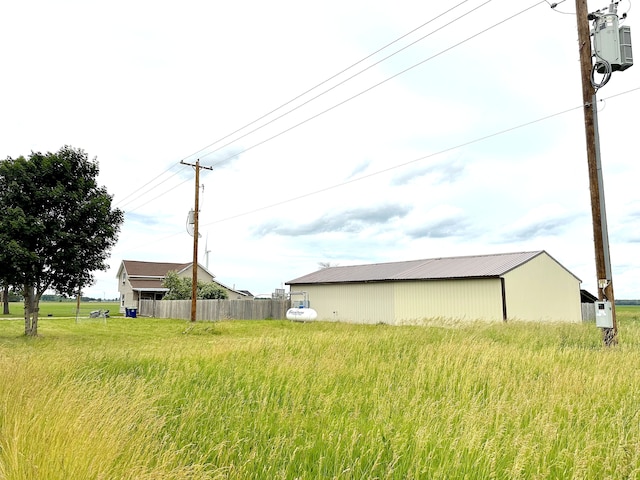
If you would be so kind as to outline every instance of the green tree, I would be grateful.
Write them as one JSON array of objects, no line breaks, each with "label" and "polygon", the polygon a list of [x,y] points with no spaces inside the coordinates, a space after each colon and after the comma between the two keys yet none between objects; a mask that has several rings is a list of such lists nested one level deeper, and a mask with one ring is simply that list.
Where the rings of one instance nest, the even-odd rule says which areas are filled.
[{"label": "green tree", "polygon": [[25,310],[25,335],[37,335],[40,298],[48,288],[64,295],[75,295],[94,282],[93,271],[107,269],[106,260],[116,240],[123,218],[123,211],[112,208],[112,197],[96,182],[99,171],[97,160],[89,160],[84,150],[65,146],[55,153],[31,153],[30,157],[0,160],[0,210],[4,213],[0,218],[0,280],[15,286],[20,285],[23,291]]},{"label": "green tree", "polygon": [[[163,282],[163,286],[169,290],[163,299],[168,300],[186,300],[191,299],[192,293],[192,279],[189,277],[179,277],[176,271],[168,271]],[[227,293],[214,282],[204,282],[198,281],[197,290],[196,294],[198,299],[224,299],[228,298]]]},{"label": "green tree", "polygon": [[179,277],[176,271],[168,271],[163,281],[163,287],[169,290],[162,299],[171,300],[177,300],[190,299],[192,291],[191,283],[191,279]]},{"label": "green tree", "polygon": [[224,299],[228,298],[227,293],[216,284],[212,282],[198,282],[197,291],[197,298],[204,299]]}]

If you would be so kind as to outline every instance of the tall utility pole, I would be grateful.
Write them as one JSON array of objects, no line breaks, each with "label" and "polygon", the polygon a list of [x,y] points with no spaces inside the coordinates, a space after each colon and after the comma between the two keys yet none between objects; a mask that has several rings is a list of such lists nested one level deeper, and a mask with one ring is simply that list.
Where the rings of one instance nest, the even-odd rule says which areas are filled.
[{"label": "tall utility pole", "polygon": [[198,254],[198,242],[199,202],[199,192],[200,188],[199,177],[200,169],[212,170],[212,167],[208,166],[201,166],[198,158],[195,164],[190,164],[183,161],[179,162],[182,164],[194,167],[195,171],[195,196],[194,219],[193,246],[192,282],[192,290],[191,309],[190,322],[196,322],[197,304],[197,286]]},{"label": "tall utility pole", "polygon": [[612,328],[603,328],[603,341],[606,346],[617,345],[617,326],[612,278],[611,272],[604,192],[601,167],[597,115],[597,107],[596,90],[593,85],[591,78],[593,66],[592,59],[591,36],[587,0],[576,0],[576,10],[579,41],[580,59],[585,125],[588,166],[591,202],[593,230],[598,288],[598,296],[600,300],[605,299],[611,303],[613,321]]}]

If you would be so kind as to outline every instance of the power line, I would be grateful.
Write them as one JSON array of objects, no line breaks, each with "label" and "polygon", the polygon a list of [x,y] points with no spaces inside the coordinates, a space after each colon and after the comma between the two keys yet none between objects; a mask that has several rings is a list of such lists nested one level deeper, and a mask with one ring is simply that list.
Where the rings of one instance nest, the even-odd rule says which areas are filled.
[{"label": "power line", "polygon": [[511,20],[541,4],[546,3],[545,0],[540,1],[510,16],[443,50],[403,70],[344,100],[304,120],[272,136],[236,153],[232,156],[223,159],[215,163],[214,166],[222,163],[236,156],[251,150],[283,135],[321,116],[353,100],[403,74],[454,49],[459,46]]},{"label": "power line", "polygon": [[447,148],[431,154],[427,155],[399,164],[336,184],[311,192],[246,212],[218,220],[202,225],[203,227],[235,219],[305,198],[319,194],[382,174],[430,158],[461,148],[523,128],[582,108],[584,107],[580,105],[531,121],[512,127],[487,135]]},{"label": "power line", "polygon": [[149,200],[139,205],[132,209],[126,211],[125,214],[128,214],[133,212],[148,204],[157,199],[171,192],[184,184],[190,180],[188,179],[187,179],[175,185],[170,189],[163,192]]},{"label": "power line", "polygon": [[[117,202],[116,206],[120,206],[125,200],[134,195],[140,190],[151,184],[156,180],[166,173],[167,173],[177,166],[172,164],[171,166],[153,178],[143,185],[138,189],[127,195],[121,199]],[[123,204],[125,205],[128,204],[146,193],[156,187],[150,189],[139,195],[135,198]],[[180,170],[173,175],[174,176],[186,167],[183,166]],[[165,179],[161,184],[165,182]],[[168,177],[171,178],[173,177]]]},{"label": "power line", "polygon": [[[242,131],[283,108],[350,70],[372,57],[408,36],[447,14],[469,1],[470,0],[464,0],[440,14],[387,44],[333,75],[274,109],[264,114],[252,121],[186,157],[182,161],[186,160],[203,152],[207,149]],[[423,39],[425,39],[428,34],[400,50],[380,61],[385,60]],[[224,148],[224,146],[208,153],[205,156]],[[331,90],[331,89],[313,98],[315,99]],[[308,102],[305,103],[288,112],[290,113]],[[260,127],[260,128],[273,122],[272,121]],[[238,140],[244,136],[233,141]],[[341,82],[339,85],[345,82]]]},{"label": "power line", "polygon": [[[141,192],[136,196],[130,200],[122,204],[122,203],[118,205],[121,209],[152,191],[173,178],[187,167],[182,166],[184,167],[175,172],[170,176],[165,179],[161,182],[144,191]],[[157,179],[164,174],[170,171],[171,167],[170,169],[166,170],[149,182],[142,187],[149,185],[151,182]],[[177,187],[174,187],[159,195],[162,196]],[[135,208],[137,209],[149,202],[145,202],[145,203]],[[133,193],[128,196],[129,198]]]},{"label": "power line", "polygon": [[[311,192],[261,207],[245,212],[220,219],[201,225],[204,227],[225,222],[246,216],[305,198],[335,189],[401,168],[405,166],[477,143],[520,129],[566,114],[584,107],[583,104],[575,107],[570,108],[527,122],[511,127],[480,137],[452,146],[431,154],[419,157],[409,161],[378,171],[358,177]],[[640,90],[640,86],[629,90],[622,92],[600,99],[602,101],[625,95]],[[174,237],[183,233],[181,230],[174,233],[158,239],[154,239],[154,243],[163,241]],[[148,247],[149,241],[137,247],[130,248],[130,250],[135,250]]]},{"label": "power line", "polygon": [[[229,160],[229,159],[253,149],[283,135],[296,128],[340,106],[358,97],[423,64],[446,53],[463,44],[519,16],[541,4],[546,3],[546,0],[542,0],[490,26],[419,62],[403,70],[344,100],[302,121],[274,135],[251,146],[239,152],[234,153],[234,155],[223,159],[212,165],[214,166]],[[132,210],[133,211],[168,193],[171,189],[157,196]],[[487,4],[490,0],[463,15],[463,17]],[[173,189],[185,182],[182,182]],[[446,24],[445,27],[453,23]]]},{"label": "power line", "polygon": [[[487,0],[487,1],[463,14],[447,24],[432,31],[372,64],[300,104],[263,124],[249,131],[229,142],[213,150],[202,155],[202,159],[252,134],[301,108],[306,105],[332,91],[374,67],[423,40],[471,14],[490,3],[494,0]],[[350,69],[382,50],[382,48],[357,63],[348,68]],[[449,12],[461,4],[457,6],[426,23],[423,26],[431,22]],[[317,88],[328,81],[328,80],[305,92],[305,94]],[[227,161],[230,157],[214,163],[214,166]],[[271,114],[292,102],[293,100],[271,112]],[[340,74],[346,72],[348,69],[341,71]],[[338,74],[330,78],[332,79],[340,75]],[[225,139],[234,134],[229,134]],[[407,34],[400,38],[406,38]],[[258,121],[253,121],[250,125]],[[295,98],[299,99],[302,95]],[[412,32],[417,31],[415,28]],[[235,133],[241,130],[237,130]]]},{"label": "power line", "polygon": [[[467,12],[441,27],[434,30],[378,61],[295,107],[216,149],[205,154],[201,158],[208,156],[269,125],[324,95],[377,65],[385,61],[437,32],[449,26],[483,7],[493,0],[486,0],[485,2]],[[305,95],[334,79],[397,42],[447,14],[470,0],[464,0],[456,5],[403,35],[355,63],[273,110],[202,149],[186,157],[183,161],[245,129],[299,99]],[[279,134],[249,148],[215,162],[212,166],[218,165],[238,155],[256,147],[312,119],[330,110],[327,110]],[[123,204],[122,202],[133,195],[133,193],[118,202],[119,206],[123,207],[142,197],[160,186],[178,173],[178,171],[171,177],[140,193],[134,198]],[[182,183],[127,212],[132,212],[170,192],[182,184]],[[143,188],[151,183],[173,168],[173,166],[166,170],[145,184]],[[334,108],[352,99],[347,100],[333,107]]]}]

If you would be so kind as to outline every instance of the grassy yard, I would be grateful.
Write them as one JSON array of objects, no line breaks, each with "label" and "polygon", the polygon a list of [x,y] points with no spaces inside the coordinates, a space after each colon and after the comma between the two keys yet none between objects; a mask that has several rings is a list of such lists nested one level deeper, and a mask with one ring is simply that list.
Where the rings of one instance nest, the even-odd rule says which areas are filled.
[{"label": "grassy yard", "polygon": [[640,307],[619,307],[620,346],[610,349],[602,347],[600,333],[594,325],[477,324],[454,328],[374,326],[276,321],[234,321],[192,324],[174,320],[113,318],[106,322],[76,322],[71,318],[42,317],[39,338],[24,338],[22,320],[0,319],[0,479],[285,479],[562,478],[639,478],[640,465]]},{"label": "grassy yard", "polygon": [[[52,317],[56,318],[67,317],[76,317],[77,302],[73,301],[67,302],[40,302],[40,317]],[[119,302],[80,302],[79,317],[88,317],[91,311],[100,310],[110,310],[109,316],[119,316]],[[10,315],[0,315],[0,320],[4,318],[14,318],[18,317],[22,318],[24,314],[24,306],[22,302],[10,302]]]}]

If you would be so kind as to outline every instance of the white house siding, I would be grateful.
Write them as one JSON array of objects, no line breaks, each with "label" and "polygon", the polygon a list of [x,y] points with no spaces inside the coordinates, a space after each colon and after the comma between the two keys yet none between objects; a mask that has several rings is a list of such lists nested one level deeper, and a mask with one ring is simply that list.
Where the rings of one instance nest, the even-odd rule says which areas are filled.
[{"label": "white house siding", "polygon": [[427,319],[441,319],[503,321],[501,285],[500,278],[480,279],[441,280],[400,282],[395,282],[395,324],[415,324]]},{"label": "white house siding", "polygon": [[[211,274],[205,270],[199,265],[198,266],[197,277],[199,282],[213,282],[214,280]],[[193,273],[193,269],[190,267],[178,273],[178,276],[182,278],[192,278]]]},{"label": "white house siding", "polygon": [[138,297],[137,292],[132,291],[127,284],[128,288],[123,292],[122,290],[120,291],[121,295],[120,308],[121,314],[125,308],[133,308],[133,306],[137,306],[138,301]]},{"label": "white house siding", "polygon": [[350,283],[346,284],[296,285],[294,291],[306,291],[309,295],[310,305],[318,314],[318,320],[373,324],[392,322],[394,317],[394,289],[392,283]]},{"label": "white house siding", "polygon": [[508,320],[556,321],[575,322],[581,322],[580,287],[580,281],[548,255],[542,254],[504,275]]}]

